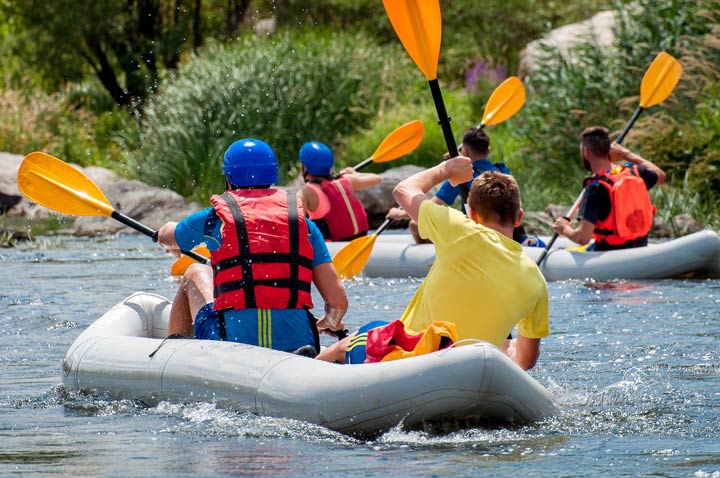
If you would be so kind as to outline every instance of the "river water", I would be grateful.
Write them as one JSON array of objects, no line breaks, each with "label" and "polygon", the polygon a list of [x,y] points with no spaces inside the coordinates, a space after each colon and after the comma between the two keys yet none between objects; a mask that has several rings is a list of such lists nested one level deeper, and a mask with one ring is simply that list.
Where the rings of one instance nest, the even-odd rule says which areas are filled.
[{"label": "river water", "polygon": [[[13,249],[0,249],[3,284],[0,303],[0,476],[214,477],[219,476],[414,476],[573,477],[642,476],[720,478],[720,280],[681,280],[599,283],[576,281],[550,283],[551,336],[543,342],[541,359],[531,374],[551,391],[561,408],[561,415],[533,425],[512,429],[471,429],[440,436],[395,429],[371,441],[357,440],[308,423],[267,418],[219,409],[210,404],[182,405],[163,403],[152,409],[127,401],[106,401],[78,394],[61,386],[61,360],[69,345],[92,321],[133,291],[142,290],[172,297],[176,287],[168,272],[173,259],[144,237],[122,236],[105,239],[49,238]],[[420,281],[414,279],[362,279],[346,284],[352,308],[346,320],[351,329],[373,318],[397,319]]]}]

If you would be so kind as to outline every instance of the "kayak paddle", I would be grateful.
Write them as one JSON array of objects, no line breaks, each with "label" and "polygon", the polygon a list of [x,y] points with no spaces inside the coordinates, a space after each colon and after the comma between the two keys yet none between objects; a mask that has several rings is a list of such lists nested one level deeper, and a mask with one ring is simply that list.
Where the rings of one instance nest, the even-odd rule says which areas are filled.
[{"label": "kayak paddle", "polygon": [[[24,157],[19,169],[17,181],[20,191],[30,200],[45,207],[64,214],[79,216],[103,216],[110,217],[148,236],[157,241],[158,232],[115,210],[97,185],[80,170],[48,154],[40,152],[33,152]],[[180,251],[199,262],[208,263],[204,257],[191,251]]]},{"label": "kayak paddle", "polygon": [[[413,120],[397,128],[387,135],[378,146],[372,155],[353,168],[357,171],[372,163],[379,163],[388,162],[401,157],[415,150],[420,143],[424,133],[424,127],[422,122],[418,120]],[[188,257],[184,256],[177,259],[171,266],[171,274],[174,276],[179,276],[183,274],[187,268],[193,261]],[[209,252],[205,246],[201,246],[194,250],[204,256],[209,257]]]},{"label": "kayak paddle", "polygon": [[393,219],[386,219],[378,229],[372,234],[354,239],[334,255],[333,260],[333,264],[338,274],[341,279],[350,279],[360,274],[368,261],[377,237],[392,223]]},{"label": "kayak paddle", "polygon": [[[446,109],[437,77],[437,70],[442,32],[441,15],[439,0],[382,0],[389,19],[396,33],[407,52],[422,72],[428,81],[443,134],[450,158],[458,157],[458,149],[453,135],[449,117]],[[459,186],[463,203],[467,202],[468,186],[464,183]]]},{"label": "kayak paddle", "polygon": [[353,168],[357,171],[372,163],[379,163],[388,162],[410,153],[418,147],[422,139],[424,132],[424,128],[423,123],[419,120],[413,120],[395,129],[387,136],[383,140],[372,155]]},{"label": "kayak paddle", "polygon": [[[674,57],[665,52],[660,52],[648,68],[643,77],[640,88],[640,99],[639,104],[616,141],[620,145],[635,122],[644,109],[659,104],[669,96],[677,84],[682,73],[682,66]],[[571,207],[563,217],[569,221],[573,216],[581,204],[585,190],[584,188],[580,193]],[[559,234],[555,233],[550,240],[537,261],[537,265],[540,266]]]},{"label": "kayak paddle", "polygon": [[[525,89],[518,77],[510,77],[499,85],[493,92],[488,100],[479,128],[500,123],[511,117],[523,106],[525,99]],[[354,239],[339,251],[338,251],[333,259],[333,263],[339,276],[344,279],[349,279],[361,273],[368,261],[377,237],[391,224],[392,220],[387,219],[373,234]]]}]

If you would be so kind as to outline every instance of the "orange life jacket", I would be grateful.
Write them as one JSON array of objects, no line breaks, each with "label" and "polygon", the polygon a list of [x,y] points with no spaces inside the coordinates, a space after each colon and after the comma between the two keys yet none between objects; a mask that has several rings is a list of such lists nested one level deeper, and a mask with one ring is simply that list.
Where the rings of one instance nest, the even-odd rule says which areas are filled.
[{"label": "orange life jacket", "polygon": [[639,173],[636,165],[630,167],[615,168],[610,171],[603,171],[592,176],[585,181],[585,185],[596,182],[606,188],[609,194],[610,202],[610,212],[607,218],[596,222],[593,237],[596,242],[605,242],[611,245],[620,245],[630,241],[647,235],[653,224],[653,218],[656,211],[650,200],[646,185]]},{"label": "orange life jacket", "polygon": [[347,178],[341,177],[334,180],[322,180],[320,186],[330,205],[329,210],[322,218],[325,222],[330,235],[329,239],[333,241],[346,240],[360,236],[365,235],[369,229],[367,216],[363,206]]},{"label": "orange life jacket", "polygon": [[256,308],[267,309],[285,309],[312,308],[311,288],[313,249],[308,236],[308,227],[303,213],[302,206],[296,195],[277,189],[249,189],[227,191],[223,194],[212,196],[211,201],[218,216],[223,221],[221,246],[210,254],[214,275],[214,306],[215,310]]}]

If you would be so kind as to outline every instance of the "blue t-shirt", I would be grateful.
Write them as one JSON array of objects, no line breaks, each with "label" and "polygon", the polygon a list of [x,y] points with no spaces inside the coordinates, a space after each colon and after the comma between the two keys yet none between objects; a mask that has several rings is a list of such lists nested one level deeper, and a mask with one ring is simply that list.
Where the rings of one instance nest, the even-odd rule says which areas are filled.
[{"label": "blue t-shirt", "polygon": [[[287,351],[293,350],[305,345],[315,345],[313,330],[310,328],[308,312],[304,309],[243,309],[224,311],[228,340]],[[193,214],[180,221],[175,230],[175,239],[182,250],[190,250],[198,244],[205,243],[210,251],[218,250],[222,241],[221,230],[222,223],[213,208],[209,207]],[[310,242],[313,248],[313,267],[333,261],[323,237],[316,225],[311,220],[306,218]],[[195,320],[204,324],[199,333],[196,327],[196,338],[215,340],[219,339],[216,332],[217,316],[207,318],[201,315],[202,309]],[[207,336],[203,335],[202,330],[208,330]]]},{"label": "blue t-shirt", "polygon": [[[473,179],[486,171],[498,171],[507,174],[511,174],[509,169],[503,162],[493,163],[486,159],[481,159],[473,162]],[[456,199],[460,194],[460,186],[452,186],[449,181],[446,180],[441,186],[435,196],[443,201],[447,205],[452,206]],[[465,183],[469,189],[472,183],[472,182]]]}]

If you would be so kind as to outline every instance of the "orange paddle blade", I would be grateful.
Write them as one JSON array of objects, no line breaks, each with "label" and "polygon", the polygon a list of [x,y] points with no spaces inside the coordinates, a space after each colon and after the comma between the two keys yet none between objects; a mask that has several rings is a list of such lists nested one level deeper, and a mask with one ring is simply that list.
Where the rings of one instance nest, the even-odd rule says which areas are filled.
[{"label": "orange paddle blade", "polygon": [[370,235],[361,237],[353,240],[336,254],[333,260],[333,264],[337,272],[341,279],[350,279],[360,274],[368,261],[378,234],[376,233]]},{"label": "orange paddle blade", "polygon": [[418,147],[423,137],[424,131],[424,127],[422,122],[418,120],[413,120],[397,128],[384,139],[375,151],[371,157],[372,161],[376,163],[387,162],[396,159],[409,153]]},{"label": "orange paddle blade", "polygon": [[50,209],[61,213],[78,216],[111,216],[113,209],[103,192],[83,172],[69,164],[48,154],[40,152],[34,152],[25,156],[18,171],[17,183],[22,194],[32,201]]},{"label": "orange paddle blade", "polygon": [[[182,276],[190,265],[196,262],[195,260],[185,255],[175,260],[171,267],[171,275],[176,276]],[[202,245],[197,247],[193,249],[193,251],[203,256],[208,258],[210,257],[210,253],[206,246]]]},{"label": "orange paddle blade", "polygon": [[387,14],[396,33],[407,52],[429,81],[437,79],[437,68],[439,57],[442,32],[440,7],[439,0],[383,0]]},{"label": "orange paddle blade", "polygon": [[508,119],[521,109],[524,104],[526,97],[525,89],[521,80],[516,75],[508,78],[495,89],[491,95],[486,105],[483,116],[481,126],[488,126],[500,123]]},{"label": "orange paddle blade", "polygon": [[682,67],[678,61],[666,52],[660,52],[650,66],[643,77],[640,92],[640,107],[647,108],[660,103],[668,97],[677,84],[682,74]]}]

